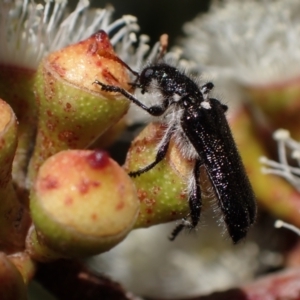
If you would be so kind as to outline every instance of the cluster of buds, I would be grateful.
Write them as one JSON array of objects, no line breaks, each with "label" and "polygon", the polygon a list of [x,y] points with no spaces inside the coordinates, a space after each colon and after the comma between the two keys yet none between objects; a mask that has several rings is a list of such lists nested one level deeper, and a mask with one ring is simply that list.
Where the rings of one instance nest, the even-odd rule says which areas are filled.
[{"label": "cluster of buds", "polygon": [[[105,30],[101,30],[80,41],[48,53],[40,62],[37,68],[15,63],[13,58],[0,61],[0,197],[1,201],[0,214],[0,245],[1,257],[0,274],[9,270],[18,288],[11,292],[24,294],[25,286],[36,272],[36,262],[51,262],[62,258],[67,259],[81,258],[107,251],[122,241],[133,228],[145,227],[178,219],[187,214],[189,210],[186,199],[184,180],[191,168],[190,163],[181,158],[178,149],[173,146],[167,158],[159,167],[139,178],[132,179],[126,174],[131,170],[135,170],[151,161],[155,156],[157,140],[164,130],[159,124],[149,125],[136,139],[129,150],[124,168],[109,157],[109,153],[103,149],[113,142],[126,125],[125,117],[130,105],[129,100],[115,93],[104,92],[94,83],[96,79],[104,83],[121,87],[132,92],[132,88],[127,70],[113,47],[122,36],[133,43],[132,32],[134,28],[132,18],[128,21],[116,22],[111,28],[102,20],[102,26]],[[138,58],[146,51],[144,42],[135,53]],[[120,26],[122,27],[110,41],[107,32],[113,31]],[[77,8],[77,17],[83,8],[84,1],[80,1]],[[36,11],[51,9],[49,2],[45,8],[35,5]],[[10,13],[11,5],[4,2],[3,6]],[[58,3],[53,9],[62,10],[63,3]],[[27,26],[24,18],[25,12],[21,17],[21,25]],[[130,29],[123,29],[129,24]],[[4,14],[0,17],[6,21]],[[24,299],[19,296],[13,299]]]},{"label": "cluster of buds", "polygon": [[[0,295],[7,295],[7,299],[26,299],[27,284],[35,276],[44,277],[41,266],[46,265],[49,273],[53,267],[55,274],[71,261],[108,251],[123,241],[132,229],[146,227],[179,219],[189,214],[186,189],[186,180],[191,172],[191,162],[184,159],[172,140],[166,158],[157,166],[139,177],[131,178],[127,174],[153,162],[157,149],[157,144],[166,129],[159,123],[150,123],[131,144],[124,166],[120,165],[111,158],[107,149],[130,123],[142,119],[141,115],[127,114],[131,102],[119,94],[102,91],[95,80],[134,92],[125,62],[133,69],[138,70],[148,49],[147,38],[143,35],[138,42],[134,33],[137,29],[135,17],[126,16],[110,25],[111,8],[87,12],[87,0],[79,0],[76,10],[62,22],[66,1],[46,2],[45,6],[32,3],[0,1],[0,37],[3,41],[0,50],[0,277]],[[258,199],[271,213],[300,227],[299,208],[299,144],[289,138],[286,131],[279,131],[274,136],[278,143],[280,163],[275,163],[271,132],[277,128],[287,128],[295,138],[299,139],[298,121],[298,104],[299,92],[297,70],[292,68],[292,74],[282,82],[275,76],[268,82],[266,73],[260,82],[248,80],[260,73],[243,66],[239,72],[209,64],[229,52],[224,61],[229,62],[233,51],[224,41],[225,36],[235,51],[252,53],[242,48],[231,27],[217,26],[215,15],[222,5],[214,4],[214,9],[201,20],[201,26],[186,25],[186,30],[192,32],[196,27],[196,38],[200,28],[201,51],[195,51],[193,47],[198,47],[195,37],[186,41],[186,53],[207,69],[230,75],[244,92],[241,97],[251,100],[240,106],[231,116],[231,124],[245,164]],[[234,1],[231,7],[228,0],[225,6],[244,21],[243,10],[239,9],[239,1]],[[93,277],[76,264],[76,270],[84,280],[98,283],[99,277]],[[262,174],[259,160],[261,156],[270,157],[274,160],[262,159],[269,168],[264,172],[280,175],[286,179]],[[249,0],[244,8],[246,17],[255,6],[256,1]],[[271,38],[265,38],[265,31],[261,31],[260,44],[270,45]],[[215,47],[215,40],[206,31],[220,37],[221,47]],[[246,286],[242,291],[246,293],[259,289]],[[200,183],[209,184],[204,171]],[[292,164],[285,149],[293,151]],[[158,46],[148,55],[148,60],[154,57]],[[272,18],[279,7],[273,5],[274,14],[267,14]],[[290,5],[298,5],[296,0],[289,0]],[[252,37],[251,32],[246,32],[246,40]],[[192,56],[205,53],[202,58]],[[138,46],[135,50],[132,46],[133,42]],[[252,62],[252,56],[244,61]],[[273,59],[278,61],[276,54]]]}]

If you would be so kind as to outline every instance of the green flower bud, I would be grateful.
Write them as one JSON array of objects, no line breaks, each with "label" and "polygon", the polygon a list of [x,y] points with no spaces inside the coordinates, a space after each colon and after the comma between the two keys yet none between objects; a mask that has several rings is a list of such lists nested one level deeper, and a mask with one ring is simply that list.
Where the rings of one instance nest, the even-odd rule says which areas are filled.
[{"label": "green flower bud", "polygon": [[45,159],[62,150],[86,148],[100,135],[119,120],[127,112],[129,105],[129,101],[119,94],[102,92],[93,82],[97,79],[108,84],[117,85],[128,89],[129,80],[126,69],[116,56],[106,33],[100,31],[86,40],[52,53],[45,58],[39,68],[36,80],[36,91],[39,114],[37,138],[33,156],[30,163],[29,174],[31,182],[35,177],[36,172]]},{"label": "green flower bud", "polygon": [[1,300],[23,300],[27,299],[27,290],[21,275],[17,269],[11,261],[7,258],[5,254],[0,252],[0,290]]},{"label": "green flower bud", "polygon": [[18,199],[13,186],[11,173],[12,169],[12,164],[17,145],[17,123],[16,118],[12,110],[8,104],[0,99],[0,180],[0,250],[9,253],[24,249],[24,240],[30,222],[28,213]]},{"label": "green flower bud", "polygon": [[107,251],[124,239],[133,226],[139,211],[139,202],[136,195],[136,190],[130,178],[125,171],[104,152],[97,151],[70,150],[61,152],[51,157],[41,166],[34,185],[31,191],[31,201],[30,205],[32,217],[37,233],[37,239],[44,245],[68,257],[77,256],[85,256]]},{"label": "green flower bud", "polygon": [[[28,162],[28,154],[30,150],[30,146],[33,141],[36,128],[36,121],[37,112],[33,89],[35,70],[27,69],[11,65],[0,65],[0,98],[4,99],[12,108],[17,117],[19,126],[18,127],[18,144],[15,155],[13,166],[13,178],[21,193],[25,188],[25,175]],[[26,197],[26,194],[20,196]]]},{"label": "green flower bud", "polygon": [[[189,175],[192,171],[193,167],[193,161],[189,161],[184,158],[172,139],[168,151],[165,159],[164,159],[152,169],[135,178],[132,178],[136,186],[139,199],[141,204],[140,209],[140,214],[134,227],[147,227],[153,225],[167,222],[185,217],[189,214],[190,210],[188,202],[188,196],[186,193]],[[146,166],[154,161],[157,151],[157,144],[161,139],[165,129],[160,123],[151,123],[145,128],[133,142],[127,156],[125,167],[126,171],[136,171]],[[201,168],[201,186],[204,191],[207,187],[206,185],[208,182],[205,172]]]},{"label": "green flower bud", "polygon": [[7,256],[9,257],[8,258],[14,265],[18,270],[22,276],[24,283],[27,285],[33,277],[35,273],[36,269],[36,264],[28,254],[27,252],[18,252]]},{"label": "green flower bud", "polygon": [[241,154],[244,163],[258,201],[266,208],[278,218],[288,220],[300,228],[300,197],[298,192],[284,179],[276,175],[270,174],[266,175],[261,172],[261,168],[260,157],[268,156],[268,154],[261,143],[254,127],[253,122],[247,110],[241,109],[234,114],[230,120],[231,126]]},{"label": "green flower bud", "polygon": [[262,111],[273,131],[279,128],[284,128],[289,130],[291,134],[296,140],[300,140],[300,133],[299,129],[300,125],[299,111],[300,107],[299,101],[300,95],[300,90],[299,77],[293,80],[259,86],[246,86],[244,89],[249,98],[249,100],[258,106]]},{"label": "green flower bud", "polygon": [[26,238],[26,251],[31,259],[41,262],[49,262],[54,261],[60,258],[66,257],[62,254],[54,250],[49,248],[47,245],[43,243],[43,236],[42,236],[38,239],[36,230],[35,229],[34,225],[32,225],[28,232],[28,234]]}]

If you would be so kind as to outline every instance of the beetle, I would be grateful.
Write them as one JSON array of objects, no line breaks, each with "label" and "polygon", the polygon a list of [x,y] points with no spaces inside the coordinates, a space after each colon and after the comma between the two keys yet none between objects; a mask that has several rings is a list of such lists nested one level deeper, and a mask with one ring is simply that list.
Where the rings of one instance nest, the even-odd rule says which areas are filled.
[{"label": "beetle", "polygon": [[256,204],[255,197],[225,115],[228,107],[216,99],[210,98],[209,94],[214,87],[213,83],[209,82],[201,86],[180,70],[164,62],[157,62],[146,67],[139,73],[134,71],[124,63],[127,68],[132,72],[136,79],[130,86],[141,89],[141,93],[155,93],[157,104],[148,107],[126,90],[117,86],[107,85],[97,80],[93,83],[98,84],[104,92],[116,92],[121,94],[154,117],[159,117],[161,122],[167,126],[162,138],[158,145],[155,160],[148,165],[136,171],[128,173],[134,178],[148,171],[158,164],[165,157],[168,150],[171,138],[173,138],[184,157],[194,162],[193,171],[189,178],[188,191],[188,201],[191,213],[174,229],[169,240],[174,240],[179,233],[186,227],[191,229],[196,227],[200,219],[202,205],[200,185],[200,167],[204,166],[212,185],[228,231],[233,243],[237,243],[245,237],[256,216]]}]

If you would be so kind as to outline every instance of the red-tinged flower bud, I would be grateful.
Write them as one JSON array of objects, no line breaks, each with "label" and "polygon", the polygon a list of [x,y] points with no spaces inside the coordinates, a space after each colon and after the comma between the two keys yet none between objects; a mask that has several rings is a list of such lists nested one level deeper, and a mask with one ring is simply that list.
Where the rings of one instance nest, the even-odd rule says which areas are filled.
[{"label": "red-tinged flower bud", "polygon": [[32,260],[28,253],[24,251],[25,252],[18,252],[7,256],[8,258],[14,265],[19,271],[22,276],[24,283],[27,285],[33,277],[35,273],[36,269],[36,262]]},{"label": "red-tinged flower bud", "polygon": [[113,144],[113,142],[117,140],[117,139],[126,127],[127,126],[126,121],[126,117],[124,117],[121,119],[115,124],[111,127],[94,142],[89,148],[90,149],[106,149]]},{"label": "red-tinged flower bud", "polygon": [[96,151],[71,150],[60,152],[47,160],[41,167],[38,173],[36,181],[31,192],[31,213],[37,233],[37,237],[40,242],[50,248],[68,257],[77,256],[85,256],[106,251],[120,242],[127,234],[134,224],[139,211],[139,203],[134,185],[126,172],[103,151]]},{"label": "red-tinged flower bud", "polygon": [[7,257],[4,253],[0,252],[0,290],[1,300],[23,300],[27,299],[27,291],[22,276],[14,265]]},{"label": "red-tinged flower bud", "polygon": [[17,145],[17,121],[13,111],[9,105],[4,101],[0,98],[0,166],[1,164],[0,173],[0,187],[6,187],[11,180],[12,164],[16,149]]},{"label": "red-tinged flower bud", "polygon": [[49,262],[54,261],[61,258],[65,258],[66,256],[54,250],[49,248],[46,244],[43,243],[43,238],[44,237],[40,236],[40,239],[38,239],[36,230],[34,226],[35,225],[32,225],[29,230],[26,239],[26,252],[28,253],[29,257],[35,261],[44,262]]},{"label": "red-tinged flower bud", "polygon": [[283,128],[289,130],[291,134],[296,140],[300,140],[300,133],[299,129],[300,125],[300,121],[299,114],[300,104],[299,100],[300,96],[300,78],[295,78],[292,80],[264,85],[252,85],[244,86],[244,89],[249,98],[249,100],[260,108],[273,131],[279,128]]},{"label": "red-tinged flower bud", "polygon": [[[140,212],[135,227],[147,227],[153,225],[167,222],[185,217],[189,214],[190,210],[188,203],[188,197],[186,193],[189,175],[192,171],[193,165],[193,161],[185,160],[175,143],[171,140],[167,156],[152,169],[132,179],[136,186],[139,199],[141,203]],[[146,166],[154,161],[157,150],[157,145],[165,132],[165,128],[160,123],[151,123],[145,128],[133,142],[127,156],[125,168],[128,172],[136,171]],[[209,182],[206,177],[205,172],[201,171],[201,182],[203,190],[208,188],[205,185]]]},{"label": "red-tinged flower bud", "polygon": [[13,65],[4,65],[0,64],[0,98],[4,99],[12,108],[18,119],[18,128],[17,137],[18,143],[15,155],[13,167],[13,178],[16,185],[22,191],[25,187],[25,177],[26,169],[28,164],[30,148],[33,142],[34,136],[36,130],[37,112],[33,89],[35,70],[23,68]]},{"label": "red-tinged flower bud", "polygon": [[128,111],[129,101],[119,94],[103,92],[97,85],[93,84],[96,79],[107,84],[115,85],[128,89],[129,78],[123,64],[115,54],[106,33],[101,30],[86,40],[52,53],[44,59],[39,68],[36,81],[36,91],[39,114],[37,138],[34,151],[29,170],[31,182],[33,180],[40,165],[50,156],[62,150],[71,149],[80,149],[85,148],[110,127],[114,124]]},{"label": "red-tinged flower bud", "polygon": [[247,110],[240,109],[231,117],[230,122],[235,138],[252,185],[258,201],[273,214],[279,218],[287,220],[300,228],[300,196],[293,186],[289,184],[286,180],[276,175],[267,174],[263,174],[261,170],[262,166],[260,162],[260,157],[269,156],[261,143],[253,124],[252,120]]},{"label": "red-tinged flower bud", "polygon": [[30,220],[27,212],[23,205],[19,201],[15,192],[13,185],[11,173],[13,160],[17,145],[17,120],[12,110],[8,104],[0,99],[0,247],[1,251],[5,251],[8,253],[14,252],[24,248],[24,241]]}]

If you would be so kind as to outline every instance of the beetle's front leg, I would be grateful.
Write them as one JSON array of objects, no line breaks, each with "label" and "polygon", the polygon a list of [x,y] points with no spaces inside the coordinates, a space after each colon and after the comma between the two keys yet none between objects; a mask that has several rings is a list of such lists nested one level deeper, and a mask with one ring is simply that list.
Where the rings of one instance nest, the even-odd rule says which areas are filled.
[{"label": "beetle's front leg", "polygon": [[163,105],[156,105],[149,107],[146,106],[131,94],[124,89],[120,87],[111,85],[107,85],[95,79],[94,84],[95,84],[99,85],[103,91],[120,93],[121,94],[141,108],[146,111],[153,116],[160,116],[166,111],[167,107]]},{"label": "beetle's front leg", "polygon": [[155,160],[151,163],[145,167],[133,172],[129,172],[129,176],[134,177],[136,177],[150,170],[154,167],[166,156],[170,142],[171,137],[173,132],[173,127],[171,127],[167,129],[167,131],[162,139],[162,140],[159,145],[158,150],[156,154]]}]

